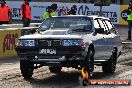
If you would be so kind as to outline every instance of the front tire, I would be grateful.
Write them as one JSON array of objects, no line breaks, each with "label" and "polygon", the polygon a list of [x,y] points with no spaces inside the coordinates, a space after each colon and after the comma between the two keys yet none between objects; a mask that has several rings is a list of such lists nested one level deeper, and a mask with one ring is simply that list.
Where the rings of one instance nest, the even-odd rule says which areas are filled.
[{"label": "front tire", "polygon": [[88,72],[89,79],[90,78],[92,78],[94,69],[94,51],[92,50],[90,50],[88,51],[84,64],[85,62],[84,66],[84,70]]},{"label": "front tire", "polygon": [[104,73],[114,73],[116,68],[117,58],[117,51],[114,49],[110,58],[107,62],[102,65],[102,69]]},{"label": "front tire", "polygon": [[29,61],[25,60],[20,60],[20,68],[22,76],[26,79],[30,79],[32,77],[33,73],[33,72],[34,68],[33,70],[34,66],[33,63]]}]

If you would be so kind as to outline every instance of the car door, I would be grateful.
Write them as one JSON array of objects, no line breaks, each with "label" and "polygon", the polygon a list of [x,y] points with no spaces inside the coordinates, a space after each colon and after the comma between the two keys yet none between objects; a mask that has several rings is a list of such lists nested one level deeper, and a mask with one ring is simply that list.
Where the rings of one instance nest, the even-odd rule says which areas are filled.
[{"label": "car door", "polygon": [[[95,36],[95,40],[93,40],[93,42],[95,49],[95,55],[94,56],[95,60],[98,60],[107,59],[107,55],[106,52],[107,54],[106,47],[107,49],[106,40],[106,35],[103,31],[102,33],[96,33]],[[104,28],[105,30],[105,27],[103,23],[100,19],[95,19],[94,22],[94,28],[96,29],[100,28]]]},{"label": "car door", "polygon": [[108,59],[109,59],[112,54],[113,49],[114,49],[115,44],[115,40],[114,37],[115,39],[114,35],[111,34],[110,30],[109,30],[111,25],[109,24],[107,23],[109,22],[105,22],[109,20],[105,19],[102,19],[102,21],[105,26],[106,34],[106,38],[105,36],[106,40],[106,47],[107,45],[106,52],[107,52],[106,55]]},{"label": "car door", "polygon": [[111,20],[104,20],[104,21],[106,24],[110,33],[109,35],[108,33],[107,40],[107,46],[108,44],[107,51],[107,55],[109,58],[112,54],[112,52],[115,46],[116,47],[118,48],[121,44],[120,41],[120,37],[115,29],[115,28],[110,21]]}]

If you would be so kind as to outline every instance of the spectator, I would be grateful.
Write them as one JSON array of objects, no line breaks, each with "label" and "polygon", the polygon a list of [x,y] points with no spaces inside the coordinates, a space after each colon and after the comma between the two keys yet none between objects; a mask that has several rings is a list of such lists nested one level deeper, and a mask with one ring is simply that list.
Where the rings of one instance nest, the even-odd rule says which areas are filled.
[{"label": "spectator", "polygon": [[72,9],[68,12],[68,15],[76,15],[77,8],[76,5],[74,5],[70,8]]},{"label": "spectator", "polygon": [[55,3],[51,5],[51,8],[54,13],[57,9],[57,3],[56,5]]},{"label": "spectator", "polygon": [[29,2],[31,2],[31,0],[24,0],[24,2],[21,6],[21,14],[23,22],[23,27],[29,27],[30,25],[31,20],[32,16],[31,13],[31,6],[30,8]]},{"label": "spectator", "polygon": [[56,16],[55,12],[52,11],[51,6],[48,6],[46,10],[46,13],[45,11],[42,17],[43,17],[43,21],[44,20],[50,17],[55,16]]},{"label": "spectator", "polygon": [[46,12],[45,11],[42,17],[43,17],[43,21],[44,20],[50,17],[55,16],[56,16],[56,13],[55,12],[57,8],[57,4],[53,4],[50,6],[48,6]]},{"label": "spectator", "polygon": [[12,8],[7,5],[6,4],[5,0],[0,0],[0,24],[9,23],[13,22],[12,21]]},{"label": "spectator", "polygon": [[131,40],[131,34],[132,22],[132,4],[130,3],[128,8],[127,11],[127,15],[128,27],[128,39],[126,40]]}]

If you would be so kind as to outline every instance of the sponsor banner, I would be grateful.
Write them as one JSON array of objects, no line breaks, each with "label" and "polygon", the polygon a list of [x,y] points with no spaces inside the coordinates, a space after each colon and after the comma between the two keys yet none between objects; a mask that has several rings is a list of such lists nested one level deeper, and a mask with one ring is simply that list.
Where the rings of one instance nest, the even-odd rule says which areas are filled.
[{"label": "sponsor banner", "polygon": [[17,43],[18,43],[18,39],[20,36],[20,29],[17,29],[13,30],[0,30],[0,36],[1,34],[0,41],[0,57],[7,57],[16,56],[15,48]]},{"label": "sponsor banner", "polygon": [[[30,5],[31,7],[33,20],[42,20],[42,16],[44,12],[45,12],[47,7],[51,5],[52,3],[56,3],[58,6],[57,11],[56,9],[56,14],[60,16],[65,15],[67,15],[67,12],[69,12],[72,6],[75,5],[77,6],[77,14],[82,15],[99,15],[100,7],[98,6],[94,6],[94,4],[89,4],[73,3],[69,3],[53,2],[30,2]],[[103,6],[102,12],[102,16],[110,18],[113,23],[115,24],[119,24],[120,16],[120,5],[116,5],[112,4],[109,6]],[[14,1],[7,1],[7,4],[13,8],[13,19],[21,19],[20,16],[20,10],[21,4],[24,3],[20,1],[14,2],[16,1],[12,2]]]},{"label": "sponsor banner", "polygon": [[[120,5],[116,5],[112,4],[109,6],[103,6],[102,12],[101,16],[107,17],[111,19],[111,21],[115,24],[119,24],[120,14],[119,16],[120,12],[119,9],[120,11]],[[78,7],[77,14],[82,15],[99,15],[100,11],[100,7],[98,6],[94,6],[94,4],[78,4],[77,7]]]},{"label": "sponsor banner", "polygon": [[7,2],[9,1],[5,2],[7,3],[7,5],[11,7],[13,12],[12,17],[14,19],[21,19],[20,13],[20,9],[21,5],[23,2],[18,1],[10,2],[12,1]]},{"label": "sponsor banner", "polygon": [[120,22],[121,25],[127,25],[128,24],[127,19],[127,11],[128,5],[121,5],[120,8],[121,12],[120,10],[121,15]]}]

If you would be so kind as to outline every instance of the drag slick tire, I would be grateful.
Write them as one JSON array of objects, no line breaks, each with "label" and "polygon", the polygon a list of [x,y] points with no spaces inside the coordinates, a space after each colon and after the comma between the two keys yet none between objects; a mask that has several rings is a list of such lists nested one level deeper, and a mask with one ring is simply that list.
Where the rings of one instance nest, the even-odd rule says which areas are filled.
[{"label": "drag slick tire", "polygon": [[110,58],[107,62],[102,65],[102,69],[104,73],[114,73],[115,69],[116,69],[117,57],[117,50],[114,49]]},{"label": "drag slick tire", "polygon": [[63,67],[49,67],[50,72],[55,73],[60,73],[62,68]]},{"label": "drag slick tire", "polygon": [[90,50],[88,51],[84,64],[85,62],[84,66],[84,70],[88,72],[89,79],[90,78],[92,78],[94,69],[94,50]]},{"label": "drag slick tire", "polygon": [[20,67],[21,73],[25,80],[26,79],[30,79],[31,78],[33,74],[34,66],[32,62],[25,60],[20,60]]}]

